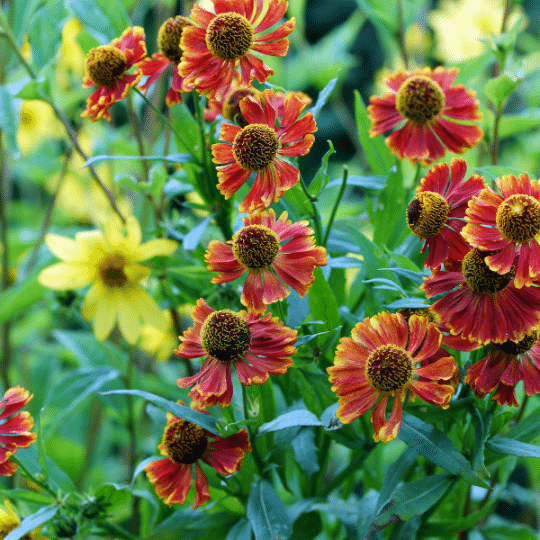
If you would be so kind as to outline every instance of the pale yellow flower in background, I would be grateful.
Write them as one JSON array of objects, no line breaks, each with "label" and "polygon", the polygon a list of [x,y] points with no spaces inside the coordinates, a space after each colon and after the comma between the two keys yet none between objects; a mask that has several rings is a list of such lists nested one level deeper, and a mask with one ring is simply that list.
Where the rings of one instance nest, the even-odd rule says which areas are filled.
[{"label": "pale yellow flower in background", "polygon": [[[4,504],[5,509],[0,507],[0,539],[4,539],[8,533],[15,529],[20,523],[20,519],[14,511],[9,501],[5,499]],[[48,540],[48,538],[42,535],[40,532],[43,527],[42,525],[26,534],[23,538],[33,540]]]},{"label": "pale yellow flower in background", "polygon": [[28,154],[37,149],[42,142],[46,139],[61,137],[63,134],[63,126],[56,117],[52,108],[48,103],[35,99],[30,100],[23,100],[20,110],[20,121],[17,133],[17,145],[24,154]]},{"label": "pale yellow flower in background", "polygon": [[[454,63],[478,56],[486,50],[486,44],[479,39],[487,39],[500,34],[504,10],[505,0],[444,0],[439,3],[437,9],[428,14],[428,20],[435,33],[436,45],[436,57],[444,62]],[[516,6],[512,11],[506,25],[507,30],[511,28],[523,16],[522,28],[526,28],[527,20],[520,6]]]},{"label": "pale yellow flower in background", "polygon": [[117,322],[121,332],[129,343],[134,344],[140,336],[142,324],[149,324],[164,331],[167,327],[167,321],[158,305],[146,290],[139,283],[150,275],[151,269],[138,263],[158,255],[170,255],[177,247],[177,242],[166,239],[154,239],[141,244],[142,238],[142,231],[136,218],[130,215],[124,228],[117,217],[112,217],[103,224],[104,231],[90,231],[77,233],[74,240],[54,234],[47,234],[45,241],[50,251],[63,261],[44,269],[38,279],[41,284],[54,290],[70,290],[90,285],[81,310],[84,318],[89,321],[93,319],[93,329],[97,339],[101,341],[108,337]]},{"label": "pale yellow flower in background", "polygon": [[178,338],[174,330],[172,315],[168,309],[162,312],[167,321],[167,328],[163,330],[150,325],[145,325],[142,327],[140,341],[139,339],[138,347],[149,355],[154,357],[158,362],[166,362],[171,356],[173,351],[178,345]]},{"label": "pale yellow flower in background", "polygon": [[431,37],[427,29],[414,22],[405,31],[404,39],[405,49],[409,55],[415,57],[417,56],[422,57],[427,54],[431,47]]},{"label": "pale yellow flower in background", "polygon": [[79,20],[72,16],[64,25],[62,29],[62,41],[56,65],[56,83],[64,88],[69,88],[72,82],[79,86],[85,72],[85,66],[86,54],[78,43],[76,38],[83,28],[83,26]]}]

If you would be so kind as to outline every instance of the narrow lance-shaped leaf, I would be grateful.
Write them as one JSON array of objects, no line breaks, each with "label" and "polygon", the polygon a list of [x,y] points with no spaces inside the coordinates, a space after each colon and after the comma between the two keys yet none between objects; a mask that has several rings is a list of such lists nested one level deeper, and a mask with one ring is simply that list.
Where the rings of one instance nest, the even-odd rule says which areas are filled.
[{"label": "narrow lance-shaped leaf", "polygon": [[41,508],[33,514],[23,519],[19,525],[5,536],[4,540],[18,540],[36,528],[48,522],[55,516],[59,509],[59,506],[53,505],[49,505]]}]

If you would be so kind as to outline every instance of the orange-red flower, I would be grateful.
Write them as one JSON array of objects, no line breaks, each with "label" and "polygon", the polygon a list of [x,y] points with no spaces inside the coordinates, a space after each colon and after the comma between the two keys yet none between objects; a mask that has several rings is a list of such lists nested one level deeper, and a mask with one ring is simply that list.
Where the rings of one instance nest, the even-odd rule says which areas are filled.
[{"label": "orange-red flower", "polygon": [[[455,388],[451,382],[456,372],[456,363],[453,357],[440,348],[442,337],[436,326],[425,318],[413,314],[408,321],[400,314],[384,312],[356,324],[350,338],[346,337],[340,339],[333,366],[328,367],[329,379],[333,384],[331,389],[337,394],[339,405],[335,415],[344,423],[350,423],[376,405],[370,417],[374,426],[374,440],[387,442],[396,438],[402,424],[402,403],[408,390],[410,401],[414,401],[417,396],[424,401],[447,409]],[[393,404],[388,420],[386,414],[389,397],[393,395]]]},{"label": "orange-red flower", "polygon": [[312,113],[308,113],[299,119],[300,114],[306,105],[306,101],[295,93],[280,96],[272,89],[266,89],[257,98],[250,96],[243,98],[240,103],[240,110],[248,124],[244,128],[228,123],[222,125],[220,133],[222,142],[212,145],[213,162],[218,164],[218,188],[227,200],[246,182],[251,173],[257,173],[253,185],[246,197],[239,206],[240,212],[251,212],[255,210],[268,208],[273,202],[278,202],[286,191],[299,182],[299,170],[286,160],[286,156],[300,156],[308,153],[314,141],[313,134],[317,129]]},{"label": "orange-red flower", "polygon": [[469,384],[477,397],[483,397],[495,390],[491,399],[501,405],[505,404],[518,407],[515,391],[515,385],[523,379],[525,387],[525,392],[530,396],[540,393],[540,343],[537,329],[533,331],[517,342],[509,340],[500,344],[493,344],[485,357],[468,368],[465,382]]},{"label": "orange-red flower", "polygon": [[167,68],[172,65],[172,80],[171,85],[166,96],[166,104],[170,107],[175,104],[182,102],[182,92],[189,91],[184,88],[183,79],[178,72],[178,65],[181,59],[182,51],[180,44],[182,33],[184,28],[193,24],[187,17],[177,16],[174,18],[170,17],[160,27],[157,38],[159,51],[153,54],[151,58],[146,58],[137,66],[141,69],[143,76],[148,76],[148,78],[140,88],[145,94],[150,87]]},{"label": "orange-red flower", "polygon": [[275,212],[272,209],[243,217],[244,226],[227,244],[212,239],[205,257],[209,271],[220,272],[212,279],[212,283],[223,283],[235,280],[247,271],[248,273],[242,292],[241,301],[253,314],[263,314],[269,304],[285,299],[290,293],[286,285],[294,289],[303,298],[315,280],[314,273],[316,266],[326,265],[327,256],[325,248],[316,246],[313,231],[308,225],[308,220],[295,223],[287,219],[287,213],[283,212],[277,220]]},{"label": "orange-red flower", "polygon": [[447,163],[433,166],[422,180],[420,185],[417,189],[415,198],[411,202],[407,210],[407,222],[412,232],[423,241],[422,254],[429,246],[429,251],[425,261],[425,267],[433,268],[441,265],[449,258],[460,262],[470,249],[469,245],[459,233],[465,225],[464,217],[468,202],[474,195],[478,195],[486,186],[483,178],[477,175],[472,175],[463,183],[468,165],[463,159],[452,158],[450,169]]},{"label": "orange-red flower", "polygon": [[183,51],[182,60],[179,66],[180,75],[184,78],[187,85],[212,98],[220,99],[229,88],[239,67],[240,70],[240,84],[249,86],[255,78],[262,83],[274,72],[253,52],[274,56],[286,56],[289,44],[287,37],[294,30],[295,21],[294,17],[268,33],[264,32],[280,21],[285,14],[289,3],[284,0],[212,0],[215,12],[207,11],[196,3],[189,15],[194,24],[183,32],[181,43]]},{"label": "orange-red flower", "polygon": [[142,76],[142,71],[137,67],[132,74],[126,73],[130,68],[145,58],[147,51],[145,41],[145,34],[143,28],[136,26],[125,30],[119,38],[114,39],[110,44],[97,47],[90,50],[87,54],[85,68],[85,76],[83,80],[83,87],[99,87],[86,100],[87,108],[80,116],[89,118],[93,122],[103,118],[110,120],[110,114],[108,110],[114,103],[123,99],[128,95],[130,88],[138,84]]},{"label": "orange-red flower", "polygon": [[484,135],[480,126],[467,124],[480,120],[481,116],[478,109],[478,101],[474,97],[475,93],[461,85],[453,85],[459,70],[455,68],[449,69],[438,67],[433,70],[429,68],[419,68],[413,71],[401,70],[388,76],[385,81],[391,92],[382,97],[372,96],[368,108],[372,125],[369,133],[372,138],[388,131],[394,130],[385,140],[386,146],[401,159],[406,158],[415,163],[419,162],[425,166],[444,156],[447,149],[451,152],[459,154],[476,145]]},{"label": "orange-red flower", "polygon": [[161,444],[157,447],[165,458],[152,462],[145,467],[145,471],[157,494],[170,507],[173,503],[184,504],[191,486],[193,477],[193,464],[195,468],[195,481],[196,493],[193,510],[210,500],[208,484],[208,480],[198,461],[201,461],[213,467],[219,474],[230,475],[237,471],[241,466],[245,452],[251,450],[247,431],[243,428],[235,434],[224,438],[211,434],[198,425],[187,421],[167,412],[167,422]]},{"label": "orange-red flower", "polygon": [[490,269],[500,273],[508,273],[513,266],[515,270],[514,282],[516,287],[530,286],[540,274],[540,186],[536,180],[530,180],[527,174],[522,174],[517,178],[510,174],[497,179],[496,183],[500,191],[500,195],[486,187],[477,197],[473,197],[466,212],[467,223],[461,233],[472,246],[494,253],[485,258]]},{"label": "orange-red flower", "polygon": [[292,363],[291,357],[296,351],[297,332],[286,327],[277,319],[268,314],[262,317],[242,311],[236,312],[227,309],[215,311],[202,299],[200,298],[190,314],[195,324],[180,336],[181,343],[174,353],[178,356],[185,358],[205,357],[199,373],[193,376],[178,379],[177,383],[180,388],[194,387],[188,395],[196,402],[206,406],[221,405],[226,406],[231,403],[233,391],[231,376],[231,364],[235,366],[239,381],[245,385],[262,384],[267,380],[269,374],[284,374]]},{"label": "orange-red flower", "polygon": [[242,127],[246,126],[248,122],[242,117],[239,105],[241,100],[248,95],[253,96],[259,95],[260,91],[251,86],[240,85],[236,79],[231,84],[228,91],[219,99],[207,99],[207,107],[204,111],[204,120],[208,122],[214,122],[219,115],[222,115],[225,119],[236,123]]},{"label": "orange-red flower", "polygon": [[489,269],[485,260],[492,252],[482,252],[475,247],[464,257],[462,262],[446,261],[444,269],[438,268],[433,270],[430,278],[425,278],[421,288],[428,298],[443,293],[447,293],[431,307],[450,329],[452,334],[483,343],[493,342],[502,343],[509,339],[518,341],[539,324],[540,316],[540,287],[524,287],[518,290],[513,283],[513,273],[500,274]]},{"label": "orange-red flower", "polygon": [[37,435],[29,431],[34,425],[33,419],[29,412],[25,411],[17,412],[31,400],[33,396],[26,390],[18,386],[7,390],[0,402],[0,409],[4,408],[0,415],[0,459],[0,476],[11,475],[17,471],[17,464],[8,461],[18,448],[26,448],[36,440]]}]

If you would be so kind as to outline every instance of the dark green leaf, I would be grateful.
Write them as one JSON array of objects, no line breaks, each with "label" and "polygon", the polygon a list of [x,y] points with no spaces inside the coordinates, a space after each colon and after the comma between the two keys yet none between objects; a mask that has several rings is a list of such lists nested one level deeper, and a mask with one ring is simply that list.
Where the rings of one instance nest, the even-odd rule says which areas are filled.
[{"label": "dark green leaf", "polygon": [[305,473],[310,476],[317,472],[319,468],[317,450],[315,443],[313,430],[310,428],[302,428],[296,436],[292,439],[291,443],[297,462]]},{"label": "dark green leaf", "polygon": [[320,513],[316,511],[311,511],[306,513],[302,513],[294,523],[292,537],[295,540],[311,540],[318,536],[322,531],[323,525]]},{"label": "dark green leaf", "polygon": [[532,442],[538,439],[540,435],[540,407],[538,407],[519,422],[508,430],[505,434],[506,438],[517,440],[524,442]]},{"label": "dark green leaf", "polygon": [[309,110],[313,115],[316,120],[322,108],[323,108],[334,89],[337,83],[338,79],[337,77],[330,80],[323,90],[319,93],[316,104]]},{"label": "dark green leaf", "polygon": [[217,430],[216,425],[217,423],[215,419],[209,415],[195,411],[188,407],[184,406],[150,393],[138,390],[129,390],[115,390],[101,393],[101,395],[135,395],[153,403],[159,407],[181,418],[197,424],[211,433],[216,434]]},{"label": "dark green leaf", "polygon": [[485,442],[489,434],[489,429],[491,417],[489,414],[485,414],[483,418],[478,409],[474,408],[472,415],[472,424],[474,427],[474,444],[472,456],[472,462],[473,468],[477,471],[482,471],[480,472],[488,478],[489,474],[484,464],[484,450]]},{"label": "dark green leaf", "polygon": [[501,437],[495,437],[486,441],[486,447],[490,450],[497,453],[517,456],[522,457],[531,457],[540,458],[540,447],[512,439]]},{"label": "dark green leaf", "polygon": [[261,434],[268,432],[281,430],[286,428],[298,426],[321,426],[324,424],[312,413],[305,409],[301,409],[288,412],[281,415],[276,419],[266,423],[261,426],[258,433]]},{"label": "dark green leaf", "polygon": [[32,49],[32,59],[35,64],[42,66],[46,65],[55,55],[57,50],[61,43],[62,38],[61,29],[59,23],[67,14],[64,4],[64,0],[48,0],[36,13],[33,18],[30,30],[28,35],[28,39]]},{"label": "dark green leaf", "polygon": [[26,534],[30,532],[51,520],[55,516],[59,509],[59,506],[55,505],[49,505],[41,508],[33,514],[23,519],[19,525],[5,536],[4,540],[18,540]]},{"label": "dark green leaf", "polygon": [[264,480],[258,480],[252,487],[248,500],[247,509],[247,517],[250,522],[255,536],[255,540],[275,540],[280,537],[284,540],[290,538],[292,531],[292,526],[285,507],[281,500],[270,483]]},{"label": "dark green leaf", "polygon": [[418,457],[418,453],[411,448],[407,448],[401,455],[389,468],[387,473],[384,478],[377,505],[378,509],[388,500],[400,482],[402,482],[404,477],[408,470],[415,462]]},{"label": "dark green leaf", "polygon": [[487,526],[485,525],[480,528],[480,532],[482,536],[483,540],[538,540],[538,535],[536,531],[526,525],[515,523],[505,520],[497,519],[497,522]]},{"label": "dark green leaf", "polygon": [[430,461],[452,474],[459,475],[469,482],[479,486],[487,488],[487,486],[484,482],[475,472],[467,460],[458,450],[450,439],[443,433],[437,430],[430,424],[428,424],[417,418],[404,413],[403,422],[398,437],[409,446]]}]

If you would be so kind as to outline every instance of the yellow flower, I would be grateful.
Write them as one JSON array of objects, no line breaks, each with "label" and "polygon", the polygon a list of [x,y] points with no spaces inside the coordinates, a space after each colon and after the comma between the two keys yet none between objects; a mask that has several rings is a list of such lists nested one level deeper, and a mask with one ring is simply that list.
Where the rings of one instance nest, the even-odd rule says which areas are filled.
[{"label": "yellow flower", "polygon": [[[486,45],[479,39],[487,39],[500,33],[504,12],[505,0],[446,0],[438,5],[438,9],[431,12],[428,18],[430,24],[434,30],[437,44],[436,53],[437,58],[447,62],[454,63],[478,56],[486,50]],[[519,6],[512,11],[505,28],[511,28],[520,17],[524,17],[523,10]],[[526,26],[526,21],[521,25]]]},{"label": "yellow flower", "polygon": [[63,261],[42,270],[38,280],[42,285],[57,290],[69,290],[91,285],[82,307],[82,315],[87,320],[93,320],[93,330],[98,340],[103,340],[111,333],[117,321],[121,332],[129,343],[134,344],[141,333],[141,322],[166,330],[167,322],[160,308],[150,295],[140,285],[141,280],[149,276],[151,269],[137,263],[158,255],[170,255],[177,248],[177,242],[166,239],[153,239],[141,245],[142,235],[140,226],[135,217],[129,216],[125,227],[126,235],[118,218],[112,217],[104,223],[104,232],[98,231],[78,232],[74,240],[54,234],[47,234],[45,241],[50,250]]},{"label": "yellow flower", "polygon": [[167,328],[163,330],[147,324],[142,327],[141,334],[141,338],[138,345],[141,349],[150,355],[155,357],[158,362],[166,362],[171,357],[173,349],[177,347],[178,343],[178,339],[175,333],[171,312],[167,310],[162,312],[167,321]]},{"label": "yellow flower", "polygon": [[[15,529],[20,523],[20,519],[14,511],[9,501],[5,499],[4,504],[5,510],[0,507],[0,540],[2,540],[6,537],[8,533]],[[49,539],[40,533],[42,526],[29,532],[27,535],[23,536],[24,539],[37,540],[47,540]]]},{"label": "yellow flower", "polygon": [[62,134],[62,125],[56,117],[52,108],[48,103],[35,99],[23,101],[20,110],[20,121],[17,133],[17,143],[19,147],[24,154],[28,154],[37,148],[45,139],[53,137],[60,137]]}]

